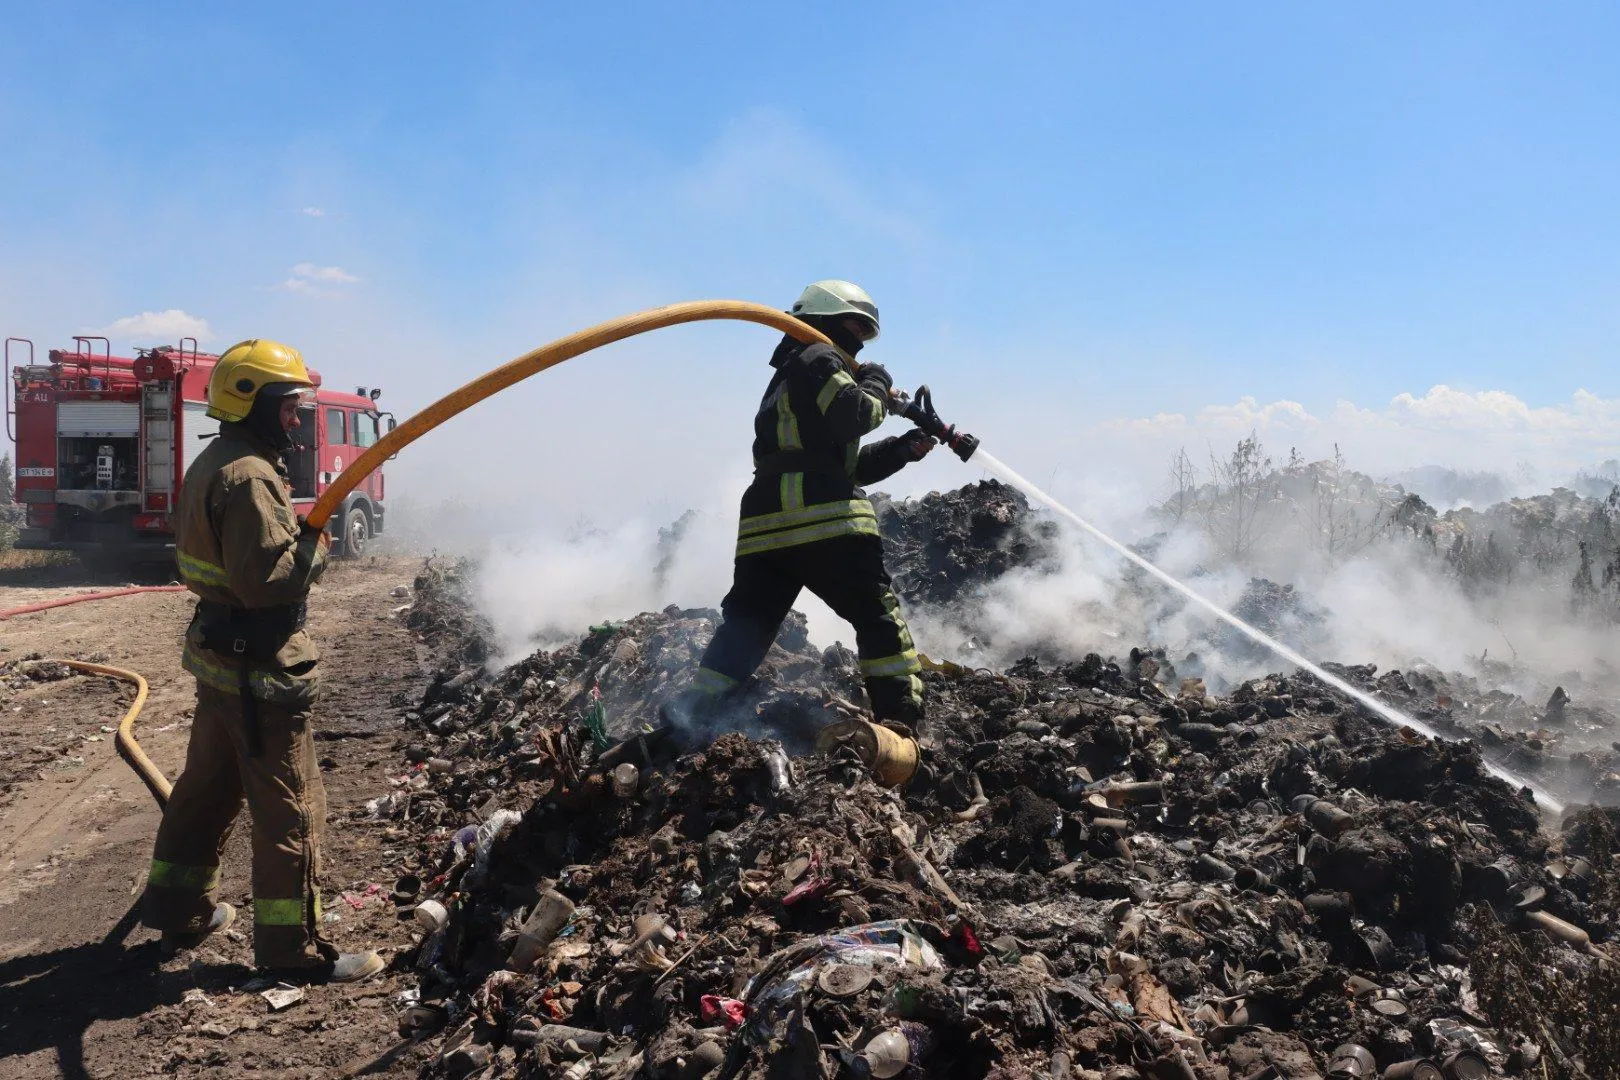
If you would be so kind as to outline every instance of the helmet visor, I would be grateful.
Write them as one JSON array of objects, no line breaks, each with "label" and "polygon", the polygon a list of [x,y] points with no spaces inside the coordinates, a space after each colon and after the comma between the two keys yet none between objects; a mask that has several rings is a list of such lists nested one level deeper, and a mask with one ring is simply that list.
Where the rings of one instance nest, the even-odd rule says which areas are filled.
[{"label": "helmet visor", "polygon": [[315,396],[315,388],[297,383],[285,382],[278,383],[268,383],[261,387],[257,395],[262,398],[279,400],[289,397],[298,397],[302,403],[308,403],[313,401]]}]

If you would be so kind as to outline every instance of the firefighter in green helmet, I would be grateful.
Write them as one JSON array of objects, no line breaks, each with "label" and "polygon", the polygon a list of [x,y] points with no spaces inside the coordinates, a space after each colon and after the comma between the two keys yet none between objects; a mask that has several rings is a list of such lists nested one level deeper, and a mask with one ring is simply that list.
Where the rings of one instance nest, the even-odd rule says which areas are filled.
[{"label": "firefighter in green helmet", "polygon": [[685,712],[704,709],[750,676],[764,658],[800,591],[807,588],[854,627],[860,667],[876,720],[915,729],[924,714],[918,655],[887,574],[874,510],[861,488],[889,477],[931,451],[935,441],[920,430],[861,446],[859,440],[884,422],[892,382],[886,370],[876,363],[853,364],[853,357],[880,332],[878,310],[868,293],[848,281],[824,280],[808,285],[789,312],[824,333],[835,345],[805,344],[785,335],[769,360],[773,371],[754,421],[753,480],[742,496],[733,586],[722,603],[723,621],[704,656],[691,690],[672,706],[675,721]]}]

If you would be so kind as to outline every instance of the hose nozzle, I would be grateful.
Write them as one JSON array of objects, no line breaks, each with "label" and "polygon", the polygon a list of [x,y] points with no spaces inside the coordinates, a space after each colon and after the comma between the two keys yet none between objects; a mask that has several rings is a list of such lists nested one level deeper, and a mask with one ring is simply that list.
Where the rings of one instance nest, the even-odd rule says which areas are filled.
[{"label": "hose nozzle", "polygon": [[965,433],[959,433],[946,443],[964,463],[969,461],[980,445],[980,441],[977,436]]},{"label": "hose nozzle", "polygon": [[933,407],[930,389],[924,384],[909,399],[903,392],[891,391],[889,411],[915,423],[919,429],[948,446],[965,464],[979,448],[980,441],[976,436],[956,430],[954,426],[944,423]]}]

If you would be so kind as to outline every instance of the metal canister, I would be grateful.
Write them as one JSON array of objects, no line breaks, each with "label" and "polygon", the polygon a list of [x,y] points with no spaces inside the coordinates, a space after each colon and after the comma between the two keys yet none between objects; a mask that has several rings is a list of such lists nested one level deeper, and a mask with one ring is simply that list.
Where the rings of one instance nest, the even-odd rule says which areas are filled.
[{"label": "metal canister", "polygon": [[1395,988],[1384,988],[1377,990],[1370,1001],[1370,1007],[1376,1012],[1384,1016],[1394,1018],[1407,1015],[1410,1009],[1403,993]]},{"label": "metal canister", "polygon": [[1165,795],[1164,784],[1156,781],[1120,783],[1111,784],[1102,789],[1101,793],[1110,806],[1151,805],[1162,803]]},{"label": "metal canister", "polygon": [[1303,815],[1312,828],[1326,837],[1333,838],[1347,830],[1354,822],[1354,816],[1329,801],[1308,795],[1303,795],[1294,800],[1293,806],[1295,810]]},{"label": "metal canister", "polygon": [[1376,926],[1364,926],[1356,936],[1359,947],[1357,951],[1362,962],[1371,970],[1388,971],[1396,965],[1396,949],[1387,932]]},{"label": "metal canister", "polygon": [[1271,887],[1273,881],[1269,875],[1251,866],[1245,866],[1236,869],[1234,881],[1237,887],[1244,890],[1265,891]]},{"label": "metal canister", "polygon": [[1490,1074],[1489,1064],[1483,1056],[1474,1050],[1462,1049],[1447,1056],[1441,1063],[1441,1072],[1446,1080],[1485,1080]]},{"label": "metal canister", "polygon": [[1329,1077],[1335,1080],[1370,1080],[1377,1075],[1376,1062],[1371,1052],[1358,1044],[1344,1044],[1335,1049],[1330,1056]]},{"label": "metal canister", "polygon": [[920,752],[917,741],[878,724],[852,717],[833,722],[817,734],[816,747],[819,752],[826,752],[840,745],[851,745],[879,782],[887,786],[899,786],[908,782],[917,770]]},{"label": "metal canister", "polygon": [[1392,1064],[1383,1071],[1381,1080],[1445,1080],[1441,1071],[1433,1061],[1425,1058],[1418,1058]]}]

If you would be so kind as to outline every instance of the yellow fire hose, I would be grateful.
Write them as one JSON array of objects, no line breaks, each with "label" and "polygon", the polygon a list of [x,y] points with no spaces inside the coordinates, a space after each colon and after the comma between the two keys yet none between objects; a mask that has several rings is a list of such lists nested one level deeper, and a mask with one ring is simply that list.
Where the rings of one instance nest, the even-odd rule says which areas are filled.
[{"label": "yellow fire hose", "polygon": [[[377,466],[429,431],[481,401],[526,378],[596,348],[657,329],[689,322],[728,319],[753,322],[777,329],[807,343],[833,344],[826,336],[793,316],[767,306],[745,301],[691,301],[644,311],[602,323],[535,349],[483,375],[442,398],[388,432],[343,471],[317,500],[306,518],[313,527],[323,527],[346,498]],[[134,740],[133,725],[147,700],[148,686],[143,677],[134,671],[70,660],[57,660],[75,670],[117,678],[137,686],[136,698],[119,725],[115,741],[119,754],[140,777],[160,806],[165,806],[173,786]]]},{"label": "yellow fire hose", "polygon": [[475,379],[414,415],[387,434],[355,460],[321,494],[306,517],[310,525],[323,528],[348,495],[384,461],[432,429],[488,397],[532,375],[593,349],[653,330],[689,322],[730,319],[754,322],[778,329],[806,343],[833,344],[823,334],[793,316],[767,306],[745,301],[692,301],[651,309],[602,323],[533,350]]},{"label": "yellow fire hose", "polygon": [[118,753],[135,771],[161,807],[165,806],[173,786],[139,746],[133,735],[133,725],[143,708],[148,696],[149,688],[147,682],[139,673],[126,669],[72,660],[52,660],[75,670],[88,674],[102,675],[133,684],[137,695],[120,722],[115,737],[115,743]]}]

